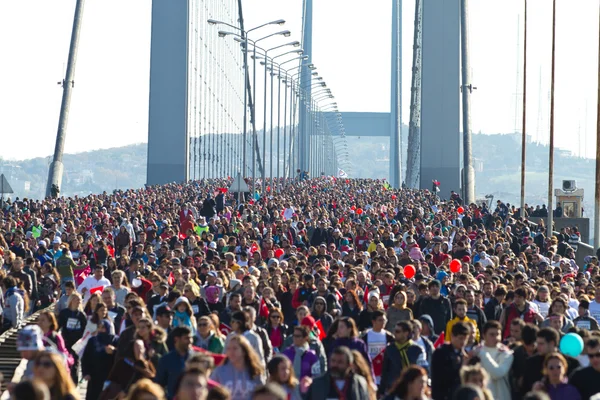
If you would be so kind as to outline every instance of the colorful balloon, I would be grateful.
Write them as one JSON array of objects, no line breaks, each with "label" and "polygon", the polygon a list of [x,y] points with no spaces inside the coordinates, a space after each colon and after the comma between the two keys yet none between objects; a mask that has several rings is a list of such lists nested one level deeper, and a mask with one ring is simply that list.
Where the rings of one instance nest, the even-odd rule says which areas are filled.
[{"label": "colorful balloon", "polygon": [[415,275],[416,271],[414,266],[410,264],[409,264],[405,266],[403,272],[404,272],[404,276],[408,279],[412,279]]},{"label": "colorful balloon", "polygon": [[582,352],[584,348],[584,343],[582,338],[578,334],[574,333],[567,333],[560,341],[560,351],[564,354],[573,357],[578,357]]},{"label": "colorful balloon", "polygon": [[393,195],[391,196],[392,200],[396,200],[397,198],[397,196],[395,195]]},{"label": "colorful balloon", "polygon": [[276,258],[280,258],[284,253],[284,250],[280,248],[276,250],[275,250],[274,254]]},{"label": "colorful balloon", "polygon": [[353,207],[352,205],[350,209],[353,211],[357,210],[356,209],[356,206],[353,205]]},{"label": "colorful balloon", "polygon": [[460,214],[464,213],[464,208],[460,206],[457,208],[457,212]]},{"label": "colorful balloon", "polygon": [[364,212],[363,211],[361,208],[358,208],[356,211],[357,214],[360,215]]},{"label": "colorful balloon", "polygon": [[450,263],[450,269],[452,273],[458,273],[461,269],[462,265],[460,261],[457,259],[453,259]]}]

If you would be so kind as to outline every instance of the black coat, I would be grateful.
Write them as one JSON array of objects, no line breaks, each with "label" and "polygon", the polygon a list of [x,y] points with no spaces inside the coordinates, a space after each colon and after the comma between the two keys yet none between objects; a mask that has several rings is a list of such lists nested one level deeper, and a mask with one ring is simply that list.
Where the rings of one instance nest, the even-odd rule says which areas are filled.
[{"label": "black coat", "polygon": [[384,353],[380,389],[381,393],[385,393],[390,389],[394,382],[400,375],[402,371],[410,365],[414,365],[419,363],[424,364],[426,356],[423,348],[415,344],[409,346],[406,351],[409,363],[409,365],[405,365],[402,359],[400,352],[395,344],[393,343],[387,346]]},{"label": "black coat", "polygon": [[431,378],[432,398],[438,400],[444,400],[452,398],[453,391],[460,385],[460,371],[463,360],[463,356],[462,352],[457,353],[451,344],[444,344],[433,352],[431,367]]},{"label": "black coat", "polygon": [[438,334],[445,330],[447,322],[452,319],[452,307],[449,299],[441,296],[437,299],[433,299],[432,297],[426,297],[421,300],[418,316],[428,314],[432,319],[434,324],[433,329],[437,335]]}]

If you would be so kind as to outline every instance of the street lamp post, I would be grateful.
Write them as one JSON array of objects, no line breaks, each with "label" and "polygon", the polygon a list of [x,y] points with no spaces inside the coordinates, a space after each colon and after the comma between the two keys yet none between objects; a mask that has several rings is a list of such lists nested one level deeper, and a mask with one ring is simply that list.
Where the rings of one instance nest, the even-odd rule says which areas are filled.
[{"label": "street lamp post", "polygon": [[[242,139],[243,145],[242,177],[245,179],[247,170],[247,121],[248,99],[248,88],[249,84],[248,65],[247,55],[248,43],[248,37],[249,33],[256,30],[269,25],[285,25],[285,20],[281,19],[268,22],[247,30],[243,30],[242,28],[225,22],[212,19],[208,19],[207,22],[212,25],[225,25],[241,32],[240,38],[241,37],[245,46],[243,51],[244,55],[244,104],[243,137]],[[227,35],[223,35],[219,31],[219,36],[223,37]]]}]

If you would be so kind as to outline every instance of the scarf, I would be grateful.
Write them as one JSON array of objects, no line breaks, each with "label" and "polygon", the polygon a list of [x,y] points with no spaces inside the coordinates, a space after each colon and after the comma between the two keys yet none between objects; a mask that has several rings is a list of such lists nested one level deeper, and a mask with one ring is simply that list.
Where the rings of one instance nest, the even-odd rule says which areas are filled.
[{"label": "scarf", "polygon": [[397,343],[396,341],[395,344],[400,353],[400,355],[402,362],[403,367],[408,367],[410,364],[407,353],[407,349],[412,345],[414,344],[412,340],[408,340],[408,341],[402,344]]},{"label": "scarf", "polygon": [[185,312],[175,311],[174,316],[173,327],[182,326],[187,326],[191,328],[192,326],[190,316]]},{"label": "scarf", "polygon": [[305,352],[309,350],[309,346],[310,345],[306,344],[304,346],[300,347],[294,346],[295,351],[295,355],[293,361],[293,366],[294,372],[296,377],[302,377],[301,372],[302,362],[302,358]]},{"label": "scarf", "polygon": [[104,325],[105,332],[100,332],[96,334],[95,350],[98,352],[105,352],[105,347],[113,342],[115,337],[113,333],[114,329],[111,322],[107,320],[101,320],[97,325]]}]

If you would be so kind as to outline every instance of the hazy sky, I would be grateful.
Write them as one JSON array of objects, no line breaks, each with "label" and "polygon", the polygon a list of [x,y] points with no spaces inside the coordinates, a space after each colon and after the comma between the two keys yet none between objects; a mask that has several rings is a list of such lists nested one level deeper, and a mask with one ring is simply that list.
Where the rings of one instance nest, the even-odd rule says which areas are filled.
[{"label": "hazy sky", "polygon": [[[145,142],[147,136],[151,0],[87,0],[86,5],[65,151],[74,152]],[[75,0],[0,1],[0,73],[3,83],[0,92],[0,157],[18,159],[49,155],[53,152],[62,91],[57,82],[64,78]],[[391,0],[360,1],[356,0],[315,0],[313,61],[335,95],[341,111],[389,111]],[[470,0],[470,30],[473,83],[478,87],[473,96],[472,120],[474,132],[493,133],[510,133],[521,128],[521,83],[523,0]],[[596,115],[598,30],[598,0],[558,0],[556,57],[556,145],[587,157],[594,157]],[[546,142],[548,137],[551,33],[551,1],[530,1],[528,46],[528,131],[536,141]],[[273,19],[285,18],[293,39],[301,40],[301,0],[243,0],[246,27],[252,27]],[[414,1],[405,0],[403,7],[403,122],[408,123],[414,11]],[[278,45],[282,39],[269,39],[265,46]]]}]

